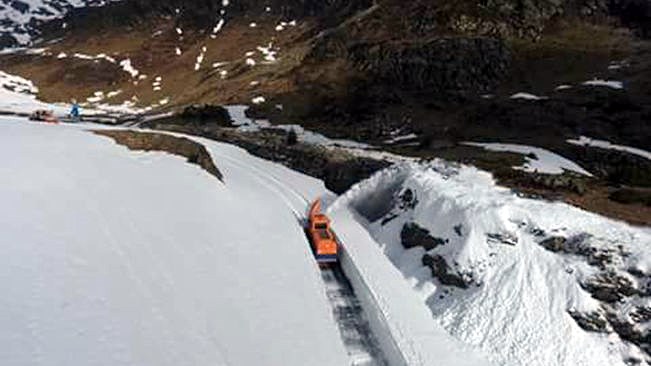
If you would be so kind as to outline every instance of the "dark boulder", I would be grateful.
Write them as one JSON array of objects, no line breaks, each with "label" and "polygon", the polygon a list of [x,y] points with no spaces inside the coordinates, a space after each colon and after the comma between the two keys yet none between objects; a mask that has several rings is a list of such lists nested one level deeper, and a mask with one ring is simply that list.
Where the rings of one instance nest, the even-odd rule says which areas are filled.
[{"label": "dark boulder", "polygon": [[609,324],[605,316],[599,312],[593,311],[595,312],[584,313],[573,310],[568,311],[568,313],[576,322],[582,329],[592,332],[605,333],[612,331],[612,329]]},{"label": "dark boulder", "polygon": [[454,273],[443,257],[436,255],[425,254],[422,259],[423,264],[431,269],[433,277],[437,278],[442,284],[467,289],[469,284],[461,275]]},{"label": "dark boulder", "polygon": [[179,117],[186,122],[204,124],[216,124],[222,126],[232,126],[232,122],[233,122],[229,113],[225,108],[219,105],[204,104],[202,105],[192,105],[185,108],[182,112]]},{"label": "dark boulder", "polygon": [[420,246],[424,248],[428,251],[449,242],[449,240],[431,236],[429,231],[412,222],[404,224],[400,234],[402,246],[407,249]]},{"label": "dark boulder", "polygon": [[544,247],[544,248],[553,252],[560,252],[565,251],[565,244],[567,243],[567,239],[563,237],[559,237],[555,236],[557,237],[550,237],[540,242],[539,244]]}]

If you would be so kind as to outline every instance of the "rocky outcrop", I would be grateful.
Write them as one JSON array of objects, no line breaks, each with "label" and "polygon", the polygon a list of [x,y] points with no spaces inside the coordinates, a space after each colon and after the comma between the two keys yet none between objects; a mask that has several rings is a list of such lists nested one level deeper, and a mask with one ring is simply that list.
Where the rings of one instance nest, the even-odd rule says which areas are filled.
[{"label": "rocky outcrop", "polygon": [[605,271],[608,267],[621,262],[622,258],[626,257],[629,253],[626,253],[621,245],[605,245],[597,240],[588,235],[579,234],[568,238],[561,236],[552,236],[546,237],[539,241],[539,244],[546,249],[553,252],[567,254],[582,256],[587,260],[587,263]]},{"label": "rocky outcrop", "polygon": [[204,104],[202,105],[192,105],[184,108],[179,117],[183,122],[187,123],[210,124],[215,124],[221,126],[228,127],[232,126],[233,121],[228,111],[224,107],[217,105]]},{"label": "rocky outcrop", "polygon": [[214,26],[222,9],[226,10],[224,17],[231,18],[240,15],[263,15],[278,16],[288,19],[294,19],[306,17],[317,17],[324,21],[324,25],[341,21],[351,14],[370,5],[372,0],[356,0],[352,1],[340,0],[269,0],[262,3],[255,0],[246,0],[230,1],[229,6],[224,6],[222,0],[123,0],[100,9],[96,8],[87,8],[73,9],[66,17],[65,21],[72,28],[92,27],[92,29],[120,25],[135,24],[155,16],[172,16],[176,18],[179,25],[185,28],[200,29]]},{"label": "rocky outcrop", "polygon": [[634,283],[628,278],[620,274],[613,272],[603,272],[586,280],[582,285],[585,290],[591,293],[594,298],[607,303],[613,303],[622,300],[623,298],[632,296],[639,293],[639,292]]},{"label": "rocky outcrop", "polygon": [[477,93],[486,92],[493,89],[506,74],[510,60],[509,51],[501,41],[487,38],[443,38],[422,42],[361,43],[348,48],[349,58],[357,69],[373,78],[375,82],[380,81],[392,86],[410,90],[424,90],[441,94],[452,94],[473,92]]},{"label": "rocky outcrop", "polygon": [[188,163],[197,165],[221,181],[223,181],[223,175],[215,165],[211,156],[204,146],[187,138],[177,137],[171,135],[158,133],[150,133],[122,130],[94,130],[95,134],[112,138],[119,144],[125,146],[131,150],[150,151],[162,151],[187,158]]},{"label": "rocky outcrop", "polygon": [[651,38],[651,3],[647,0],[609,0],[608,5],[609,13],[620,18],[623,23],[624,24],[633,29],[641,36],[645,38]]},{"label": "rocky outcrop", "polygon": [[584,167],[597,176],[606,180],[613,185],[629,185],[647,187],[651,187],[651,161],[642,157],[619,151],[607,149],[603,149],[587,146],[574,146],[569,148],[570,154],[573,158],[581,162]]},{"label": "rocky outcrop", "polygon": [[431,269],[432,276],[438,279],[442,284],[450,286],[458,287],[463,289],[467,289],[472,281],[455,272],[451,268],[443,257],[439,255],[433,255],[425,254],[422,259],[423,264]]},{"label": "rocky outcrop", "polygon": [[234,144],[243,148],[253,155],[280,163],[300,172],[323,180],[327,188],[336,193],[341,194],[360,181],[366,179],[376,172],[390,166],[389,162],[373,159],[356,157],[348,154],[302,143],[288,144],[288,133],[280,130],[266,130],[249,133],[242,133],[215,125],[209,125],[189,124],[176,120],[176,122],[154,121],[142,124],[146,127],[185,133],[201,136]]},{"label": "rocky outcrop", "polygon": [[422,247],[428,251],[445,244],[449,242],[449,240],[431,236],[429,230],[423,228],[415,223],[411,222],[405,224],[402,229],[400,235],[402,244],[404,248],[409,249],[415,247]]},{"label": "rocky outcrop", "polygon": [[609,197],[612,200],[625,204],[630,204],[641,203],[647,206],[651,206],[651,189],[631,188],[619,188],[612,192]]},{"label": "rocky outcrop", "polygon": [[612,331],[612,328],[608,322],[608,321],[602,312],[595,311],[591,312],[584,313],[574,310],[569,310],[568,312],[570,316],[574,319],[581,328],[585,330],[590,332],[607,333]]},{"label": "rocky outcrop", "polygon": [[651,309],[646,305],[651,294],[651,276],[640,269],[631,267],[625,264],[630,255],[621,244],[601,241],[589,235],[576,235],[572,237],[554,236],[548,236],[539,229],[535,229],[530,232],[540,238],[539,244],[546,249],[555,253],[584,257],[590,265],[597,269],[597,273],[580,281],[580,286],[594,298],[600,302],[599,310],[587,312],[582,312],[572,309],[567,311],[581,328],[587,331],[603,333],[616,333],[619,337],[637,345],[651,357],[651,333],[645,325],[651,320]]},{"label": "rocky outcrop", "polygon": [[448,28],[459,32],[504,37],[516,37],[536,40],[541,37],[547,25],[554,19],[563,16],[580,17],[603,16],[607,14],[607,0],[525,0],[515,2],[511,0],[493,0],[478,6],[474,3],[460,2],[449,19]]}]

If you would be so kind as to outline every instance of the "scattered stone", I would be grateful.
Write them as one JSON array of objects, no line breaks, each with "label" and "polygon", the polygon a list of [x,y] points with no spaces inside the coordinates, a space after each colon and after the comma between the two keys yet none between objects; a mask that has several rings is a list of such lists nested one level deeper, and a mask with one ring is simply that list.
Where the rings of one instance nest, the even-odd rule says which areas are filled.
[{"label": "scattered stone", "polygon": [[454,230],[457,235],[461,237],[463,237],[463,231],[462,233],[463,225],[461,224],[459,224],[454,226]]},{"label": "scattered stone", "polygon": [[545,237],[546,235],[545,231],[539,228],[531,228],[529,231],[530,234],[536,237]]},{"label": "scattered stone", "polygon": [[409,188],[407,188],[400,196],[400,208],[404,210],[409,209],[414,209],[418,203],[418,200],[414,192]]},{"label": "scattered stone", "polygon": [[563,237],[558,236],[554,236],[546,239],[540,242],[539,244],[544,247],[544,248],[553,252],[560,252],[565,250],[565,244],[567,243],[567,239]]},{"label": "scattered stone", "polygon": [[508,233],[487,233],[488,241],[490,243],[498,243],[515,246],[518,242],[518,238],[514,234]]}]

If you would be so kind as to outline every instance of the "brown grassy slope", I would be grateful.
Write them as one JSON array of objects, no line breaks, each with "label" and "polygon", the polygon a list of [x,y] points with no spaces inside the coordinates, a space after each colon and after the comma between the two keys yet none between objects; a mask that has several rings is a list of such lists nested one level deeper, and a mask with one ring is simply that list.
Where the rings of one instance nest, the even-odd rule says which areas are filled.
[{"label": "brown grassy slope", "polygon": [[[313,26],[308,20],[295,27],[288,27],[282,32],[275,31],[276,19],[269,19],[258,23],[258,27],[251,28],[247,19],[233,20],[213,39],[200,31],[186,31],[180,41],[172,21],[160,18],[130,29],[114,29],[98,34],[80,34],[70,35],[60,42],[49,46],[50,55],[8,55],[0,57],[0,69],[32,80],[40,89],[39,97],[47,101],[67,101],[73,98],[83,101],[97,91],[108,91],[122,90],[121,94],[109,100],[110,104],[118,104],[135,96],[141,106],[147,106],[169,97],[171,106],[195,103],[246,103],[256,96],[288,91],[294,87],[290,72],[301,62],[306,49],[303,43],[297,40]],[[77,52],[91,55],[106,54],[119,61],[129,58],[136,69],[149,77],[145,80],[134,80],[116,64],[103,60],[86,60],[70,57],[62,59],[56,57],[61,52],[71,55]],[[280,49],[277,62],[264,65],[262,54],[257,50],[257,46],[266,46],[271,42]],[[204,45],[207,49],[201,69],[195,72],[194,65]],[[255,52],[256,66],[250,67],[245,64],[246,52]],[[153,91],[152,84],[156,76],[162,76],[162,91]],[[211,67],[214,62],[229,62],[218,70]],[[219,70],[225,70],[229,73],[226,78],[220,77]],[[184,53],[180,56],[175,54],[176,47],[180,47]]]}]

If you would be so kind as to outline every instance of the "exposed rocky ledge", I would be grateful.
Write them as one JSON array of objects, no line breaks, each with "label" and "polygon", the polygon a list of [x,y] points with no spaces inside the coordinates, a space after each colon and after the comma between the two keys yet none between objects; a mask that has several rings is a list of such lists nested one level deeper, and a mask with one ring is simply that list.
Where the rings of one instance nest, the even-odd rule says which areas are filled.
[{"label": "exposed rocky ledge", "polygon": [[221,181],[223,181],[223,175],[215,165],[211,156],[204,146],[187,138],[177,137],[167,134],[143,132],[124,130],[94,130],[92,132],[98,135],[112,138],[118,144],[125,146],[131,150],[150,151],[162,151],[187,158],[188,163],[197,165]]},{"label": "exposed rocky ledge", "polygon": [[327,188],[336,193],[342,194],[355,184],[369,177],[374,173],[389,166],[388,162],[374,159],[357,157],[336,149],[331,150],[326,148],[297,142],[291,143],[290,133],[278,130],[263,130],[256,132],[240,132],[230,128],[225,128],[215,124],[189,124],[174,120],[170,121],[155,121],[144,124],[143,127],[172,131],[201,136],[215,140],[231,143],[243,148],[253,155],[280,163],[300,172],[323,180]]}]

